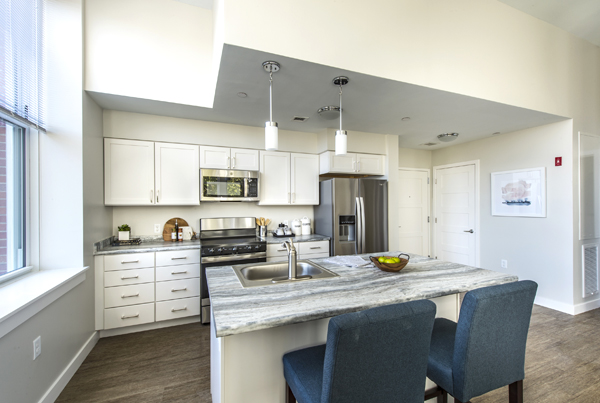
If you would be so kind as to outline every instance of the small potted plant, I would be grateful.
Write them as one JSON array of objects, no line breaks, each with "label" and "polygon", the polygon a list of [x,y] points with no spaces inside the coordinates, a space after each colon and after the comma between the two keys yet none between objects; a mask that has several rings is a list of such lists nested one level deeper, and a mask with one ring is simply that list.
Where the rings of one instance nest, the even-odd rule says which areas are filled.
[{"label": "small potted plant", "polygon": [[130,239],[130,233],[131,229],[129,225],[125,224],[124,224],[118,227],[118,240],[121,241],[126,241]]}]

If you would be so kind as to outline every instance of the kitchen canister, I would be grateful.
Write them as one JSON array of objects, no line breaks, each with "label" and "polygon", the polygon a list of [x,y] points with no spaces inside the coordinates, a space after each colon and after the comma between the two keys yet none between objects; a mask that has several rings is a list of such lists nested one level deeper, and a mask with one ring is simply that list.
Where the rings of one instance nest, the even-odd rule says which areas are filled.
[{"label": "kitchen canister", "polygon": [[303,234],[302,229],[302,224],[300,220],[299,219],[295,219],[293,220],[292,221],[291,228],[293,233],[297,235],[299,235]]},{"label": "kitchen canister", "polygon": [[302,233],[301,231],[302,235],[310,235],[311,233],[311,220],[307,217],[306,216],[301,219]]}]

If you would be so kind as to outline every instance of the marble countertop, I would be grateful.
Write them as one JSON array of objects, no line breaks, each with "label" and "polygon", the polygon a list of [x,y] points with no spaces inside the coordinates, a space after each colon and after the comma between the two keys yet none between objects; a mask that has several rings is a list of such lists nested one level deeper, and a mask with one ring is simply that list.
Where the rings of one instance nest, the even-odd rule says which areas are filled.
[{"label": "marble countertop", "polygon": [[[317,234],[311,234],[309,235],[295,235],[292,239],[294,243],[300,242],[323,241],[330,240],[330,237]],[[275,237],[272,235],[268,235],[266,239],[267,244],[275,244],[282,243],[288,240],[290,237]]]},{"label": "marble countertop", "polygon": [[127,254],[132,253],[155,252],[158,251],[166,251],[188,249],[200,249],[201,245],[199,240],[181,241],[183,242],[175,241],[177,242],[158,240],[155,241],[143,242],[139,245],[121,246],[104,246],[98,249],[93,255]]},{"label": "marble countertop", "polygon": [[[517,281],[515,276],[411,254],[410,263],[399,273],[384,272],[375,267],[351,268],[328,263],[325,258],[313,260],[340,276],[329,278],[248,288],[242,287],[231,266],[213,267],[207,268],[207,279],[217,336],[221,337],[286,325],[326,318],[379,306],[413,300],[426,299],[463,292],[482,287]],[[387,252],[386,255],[398,255],[400,252]],[[361,255],[367,260],[369,255]]]}]

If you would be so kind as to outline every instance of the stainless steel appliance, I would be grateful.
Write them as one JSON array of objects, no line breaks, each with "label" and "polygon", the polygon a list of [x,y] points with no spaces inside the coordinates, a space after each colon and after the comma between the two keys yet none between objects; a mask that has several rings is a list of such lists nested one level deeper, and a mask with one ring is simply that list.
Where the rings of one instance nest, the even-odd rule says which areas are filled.
[{"label": "stainless steel appliance", "polygon": [[201,319],[203,324],[210,323],[210,300],[206,277],[207,268],[218,266],[230,266],[240,264],[266,262],[266,239],[256,237],[256,217],[233,218],[214,218],[200,219],[199,234],[201,242]]},{"label": "stainless steel appliance", "polygon": [[348,255],[388,251],[388,184],[386,180],[343,178],[332,178],[320,182],[320,204],[314,207],[314,217],[315,233],[331,236],[331,249],[332,255]]},{"label": "stainless steel appliance", "polygon": [[230,170],[200,169],[200,179],[201,201],[235,201],[254,202],[259,201],[259,171]]}]

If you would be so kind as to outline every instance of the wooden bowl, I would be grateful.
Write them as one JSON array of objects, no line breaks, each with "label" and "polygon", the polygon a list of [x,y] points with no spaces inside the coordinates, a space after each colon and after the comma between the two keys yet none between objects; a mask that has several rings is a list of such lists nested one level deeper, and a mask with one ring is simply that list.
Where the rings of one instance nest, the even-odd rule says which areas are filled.
[{"label": "wooden bowl", "polygon": [[[400,262],[391,264],[392,263],[382,263],[378,261],[379,256],[371,256],[370,259],[374,264],[377,267],[381,270],[387,272],[398,272],[404,268],[408,264],[410,257],[408,254],[403,253],[397,256],[400,258]],[[403,254],[407,258],[402,258]]]}]

